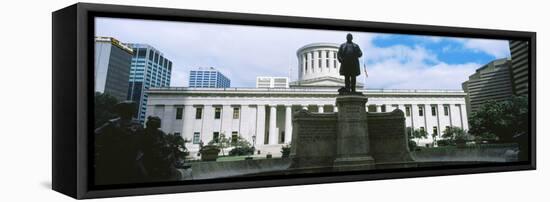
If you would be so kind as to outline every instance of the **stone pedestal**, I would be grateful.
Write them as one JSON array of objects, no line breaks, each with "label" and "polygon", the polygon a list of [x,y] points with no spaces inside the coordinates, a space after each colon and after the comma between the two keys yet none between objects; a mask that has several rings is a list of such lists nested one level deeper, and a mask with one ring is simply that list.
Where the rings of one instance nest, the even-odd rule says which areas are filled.
[{"label": "stone pedestal", "polygon": [[339,95],[336,99],[336,104],[338,108],[337,118],[338,122],[338,127],[336,141],[336,157],[333,168],[337,171],[366,170],[374,168],[374,160],[370,154],[370,145],[368,133],[367,114],[365,108],[367,97],[361,94],[356,94],[352,95]]}]

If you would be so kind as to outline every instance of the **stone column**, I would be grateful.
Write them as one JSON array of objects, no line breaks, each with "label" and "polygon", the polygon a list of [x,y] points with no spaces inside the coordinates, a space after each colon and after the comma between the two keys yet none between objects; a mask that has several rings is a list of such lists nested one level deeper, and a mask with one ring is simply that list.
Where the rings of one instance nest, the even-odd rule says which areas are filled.
[{"label": "stone column", "polygon": [[338,112],[338,107],[335,105],[333,106],[334,112]]},{"label": "stone column", "polygon": [[383,105],[376,105],[376,112],[381,112],[381,106]]},{"label": "stone column", "polygon": [[158,117],[161,118],[161,128],[164,132],[168,133],[172,133],[173,131],[173,127],[172,129],[173,123],[174,120],[175,122],[176,114],[176,110],[174,105],[166,105],[165,108],[165,112],[163,116],[164,117]]},{"label": "stone column", "polygon": [[276,144],[278,143],[277,138],[278,136],[276,128],[277,112],[277,105],[270,105],[270,111],[269,130],[269,140],[268,144]]},{"label": "stone column", "polygon": [[219,131],[224,131],[227,133],[225,134],[227,138],[231,138],[231,137],[233,130],[232,126],[233,118],[233,109],[230,105],[226,104],[222,106],[221,118],[220,122],[221,124],[220,128],[222,129]]},{"label": "stone column", "polygon": [[265,105],[257,105],[256,120],[256,133],[255,131],[256,139],[256,144],[259,145],[264,145],[265,143],[265,122],[266,118]]},{"label": "stone column", "polygon": [[196,110],[194,106],[193,108],[193,105],[186,105],[184,106],[183,123],[182,136],[187,139],[192,141],[193,138],[194,128]]},{"label": "stone column", "polygon": [[292,105],[286,105],[285,108],[285,132],[284,143],[289,143],[291,142],[292,132]]},{"label": "stone column", "polygon": [[466,107],[464,104],[458,104],[457,106],[459,107],[460,111],[462,127],[465,130],[469,130],[468,120],[467,116]]},{"label": "stone column", "polygon": [[320,113],[324,113],[324,105],[318,105],[318,112]]},{"label": "stone column", "polygon": [[367,97],[362,95],[354,95],[350,96],[338,96],[336,100],[336,104],[340,110],[338,114],[338,125],[336,145],[336,158],[334,161],[334,169],[337,171],[359,170],[370,169],[374,167],[374,160],[369,153],[370,151],[367,122],[367,116],[366,111],[363,110],[367,101]]}]

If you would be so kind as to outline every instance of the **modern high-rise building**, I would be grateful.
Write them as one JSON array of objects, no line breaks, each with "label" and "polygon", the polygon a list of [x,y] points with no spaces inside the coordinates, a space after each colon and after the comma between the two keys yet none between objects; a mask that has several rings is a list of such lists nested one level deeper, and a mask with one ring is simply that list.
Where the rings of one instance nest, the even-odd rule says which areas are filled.
[{"label": "modern high-rise building", "polygon": [[272,77],[260,76],[262,77],[257,77],[256,82],[256,88],[289,88],[289,78],[287,77]]},{"label": "modern high-rise building", "polygon": [[127,46],[121,43],[117,39],[110,37],[95,37],[95,61],[94,68],[95,84],[94,88],[96,92],[106,93],[112,95],[119,101],[126,100],[127,96],[128,82],[130,71],[131,59],[133,54],[133,50]]},{"label": "modern high-rise building", "polygon": [[529,84],[528,86],[529,80],[529,46],[528,41],[519,41],[511,40],[509,42],[511,57],[511,64],[512,80],[514,92],[515,95],[522,96],[524,95],[527,96],[529,92]]},{"label": "modern high-rise building", "polygon": [[197,70],[194,70],[190,71],[189,82],[189,87],[196,88],[229,88],[230,86],[230,80],[219,71],[212,67],[204,68],[202,67]]},{"label": "modern high-rise building", "polygon": [[511,61],[507,58],[503,58],[492,61],[485,65],[477,69],[475,73],[469,76],[469,80],[463,82],[462,87],[467,94],[466,99],[468,115],[470,115],[478,110],[484,104],[488,101],[503,101],[511,98],[513,91],[511,75]]},{"label": "modern high-rise building", "polygon": [[128,96],[128,100],[132,100],[137,103],[136,118],[142,122],[145,120],[145,114],[148,98],[147,90],[152,87],[168,87],[170,84],[172,68],[172,61],[164,57],[162,52],[147,44],[128,44],[128,46],[132,48],[134,52],[131,62],[131,68],[127,90]]}]

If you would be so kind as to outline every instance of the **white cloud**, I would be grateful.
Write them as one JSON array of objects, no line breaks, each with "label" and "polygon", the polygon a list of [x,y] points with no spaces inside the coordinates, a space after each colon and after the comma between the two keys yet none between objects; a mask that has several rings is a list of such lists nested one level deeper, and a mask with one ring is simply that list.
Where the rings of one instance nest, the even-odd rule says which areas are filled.
[{"label": "white cloud", "polygon": [[376,52],[382,52],[393,56],[378,58],[373,60],[367,59],[367,65],[369,76],[366,82],[367,88],[404,89],[461,89],[461,83],[467,80],[468,76],[475,72],[476,69],[482,65],[476,63],[456,64],[448,64],[438,60],[436,55],[419,46],[413,48],[397,45],[383,48],[371,47],[371,51]]},{"label": "white cloud", "polygon": [[461,43],[465,49],[467,49],[471,50],[475,52],[483,52],[496,58],[501,58],[508,57],[510,54],[509,48],[508,41],[504,40],[484,39],[473,39],[459,38],[455,38],[454,41]]},{"label": "white cloud", "polygon": [[[189,23],[143,20],[107,19],[101,19],[96,22],[96,34],[103,36],[113,36],[123,42],[140,43],[150,44],[164,53],[167,58],[172,60],[174,64],[171,86],[187,86],[188,72],[198,67],[208,67],[213,66],[230,78],[234,87],[254,86],[256,76],[289,76],[289,66],[297,67],[296,50],[307,44],[317,42],[324,42],[341,43],[345,41],[345,31],[330,31],[303,29],[295,29],[267,27]],[[461,83],[481,65],[474,63],[451,65],[439,60],[436,53],[419,45],[414,46],[396,45],[385,47],[377,47],[371,42],[375,39],[389,37],[385,34],[365,33],[352,32],[355,42],[359,44],[363,50],[369,73],[369,77],[366,84],[370,88],[431,89],[461,89]],[[457,39],[467,48],[477,51],[481,51],[500,56],[505,54],[503,41],[492,41],[477,39]],[[449,38],[441,37],[421,37],[434,43],[438,43]],[[297,71],[294,67],[291,75],[292,79],[297,78]]]}]

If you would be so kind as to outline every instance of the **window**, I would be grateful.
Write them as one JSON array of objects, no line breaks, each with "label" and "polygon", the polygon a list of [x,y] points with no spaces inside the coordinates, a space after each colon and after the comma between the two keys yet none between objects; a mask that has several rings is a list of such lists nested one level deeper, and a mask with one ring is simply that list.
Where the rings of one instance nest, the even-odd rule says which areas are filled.
[{"label": "window", "polygon": [[221,108],[217,107],[216,106],[215,111],[214,118],[216,119],[220,119],[221,117]]},{"label": "window", "polygon": [[176,107],[176,120],[181,120],[183,115],[183,109],[182,107],[178,107],[177,109]]},{"label": "window", "polygon": [[436,126],[434,126],[433,129],[432,133],[433,131],[433,133],[431,134],[436,135],[438,134],[438,130]]},{"label": "window", "polygon": [[423,116],[423,113],[424,111],[422,106],[420,106],[418,112],[419,112],[419,116]]},{"label": "window", "polygon": [[237,143],[238,137],[238,133],[237,131],[233,131],[232,133],[231,140],[231,144],[233,144],[233,145]]},{"label": "window", "polygon": [[445,132],[450,132],[450,126],[446,126],[446,128]]},{"label": "window", "polygon": [[196,119],[201,119],[202,117],[202,108],[196,108]]},{"label": "window", "polygon": [[436,106],[431,106],[431,110],[432,116],[436,116],[437,114]]},{"label": "window", "polygon": [[181,136],[181,133],[179,132],[174,132],[174,135],[177,136]]},{"label": "window", "polygon": [[305,67],[305,72],[307,72],[308,63],[307,56],[306,54]]},{"label": "window", "polygon": [[408,106],[405,107],[406,115],[408,118],[411,114],[410,107]]},{"label": "window", "polygon": [[386,105],[382,105],[381,108],[381,112],[386,112]]},{"label": "window", "polygon": [[444,115],[447,116],[449,115],[449,106],[444,106]]},{"label": "window", "polygon": [[193,144],[199,144],[200,142],[200,132],[194,132],[193,139]]},{"label": "window", "polygon": [[145,58],[146,56],[146,51],[148,50],[144,49],[138,49],[137,48],[138,52],[134,54],[137,54],[137,57],[141,58]]},{"label": "window", "polygon": [[213,132],[213,139],[215,143],[219,143],[219,132]]},{"label": "window", "polygon": [[368,111],[371,112],[376,112],[376,106],[374,105],[369,105],[368,107]]},{"label": "window", "polygon": [[330,64],[329,57],[329,53],[330,52],[326,51],[326,55],[325,60],[326,58],[326,63],[325,64],[328,69],[329,67],[329,62]]},{"label": "window", "polygon": [[240,112],[240,108],[236,107],[234,108],[233,109],[233,119],[239,119]]}]

